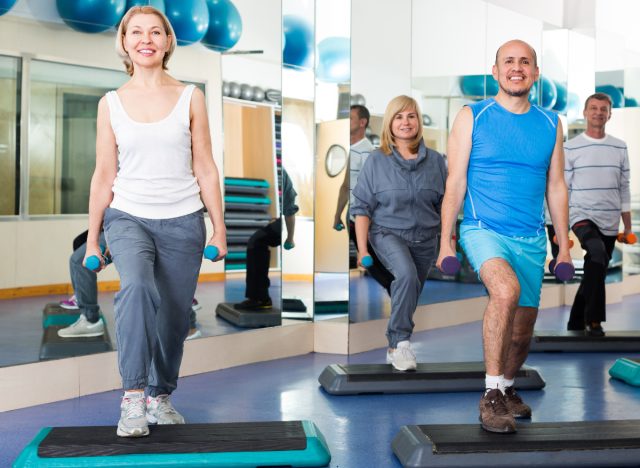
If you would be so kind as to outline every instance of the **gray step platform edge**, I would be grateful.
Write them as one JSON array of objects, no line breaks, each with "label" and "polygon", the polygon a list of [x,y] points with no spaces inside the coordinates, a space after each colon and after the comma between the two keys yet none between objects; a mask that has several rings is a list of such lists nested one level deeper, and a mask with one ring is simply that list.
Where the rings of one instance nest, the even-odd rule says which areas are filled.
[{"label": "gray step platform edge", "polygon": [[605,337],[587,337],[583,332],[577,331],[544,331],[535,331],[531,341],[530,352],[640,352],[640,331],[605,331]]},{"label": "gray step platform edge", "polygon": [[[418,377],[419,372],[408,373],[393,371],[390,365],[379,365],[388,369],[388,373],[399,376],[398,380],[391,380],[349,381],[348,374],[344,367],[339,364],[333,364],[326,367],[320,375],[318,380],[323,389],[329,394],[341,396],[349,395],[378,394],[457,392],[468,392],[475,391],[482,392],[485,388],[485,368],[483,362],[477,362],[461,363],[454,362],[450,363],[431,363],[431,365],[441,367],[462,365],[481,375],[476,377],[448,379],[428,379],[426,374],[424,379],[417,378],[403,379],[406,374],[414,374],[410,377]],[[516,375],[515,385],[518,390],[539,390],[545,387],[545,381],[536,369],[523,365]],[[418,371],[423,367],[427,367],[430,363],[418,363]],[[358,367],[358,365],[350,365],[347,367]]]},{"label": "gray step platform edge", "polygon": [[[401,428],[399,432],[394,438],[391,445],[393,452],[404,468],[412,468],[435,467],[439,468],[452,467],[506,467],[529,466],[562,467],[596,467],[637,466],[640,459],[640,448],[581,450],[507,452],[451,454],[437,454],[432,442],[420,429],[417,425],[408,425]],[[494,434],[499,438],[509,438],[504,434]]]},{"label": "gray step platform edge", "polygon": [[236,310],[231,303],[219,303],[215,310],[216,315],[237,326],[243,328],[255,328],[277,326],[281,325],[281,314],[280,310],[276,308],[254,311]]}]

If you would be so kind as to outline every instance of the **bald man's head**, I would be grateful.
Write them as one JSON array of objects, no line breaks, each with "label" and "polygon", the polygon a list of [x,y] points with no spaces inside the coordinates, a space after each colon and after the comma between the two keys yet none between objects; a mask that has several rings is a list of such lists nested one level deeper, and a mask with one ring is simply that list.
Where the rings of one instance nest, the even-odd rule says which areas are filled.
[{"label": "bald man's head", "polygon": [[524,45],[529,49],[531,54],[531,58],[535,67],[537,67],[537,55],[535,50],[532,46],[525,42],[521,40],[512,40],[505,43],[498,48],[496,52],[495,65],[498,65],[499,57],[501,52],[505,46],[517,43]]}]

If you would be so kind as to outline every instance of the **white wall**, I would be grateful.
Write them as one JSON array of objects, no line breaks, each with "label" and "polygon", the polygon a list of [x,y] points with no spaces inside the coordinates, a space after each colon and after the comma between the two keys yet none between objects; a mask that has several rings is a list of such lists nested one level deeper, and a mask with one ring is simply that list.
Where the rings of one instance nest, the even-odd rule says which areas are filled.
[{"label": "white wall", "polygon": [[370,0],[352,0],[352,13],[351,52],[352,56],[351,87],[352,94],[359,93],[366,98],[367,106],[372,114],[383,114],[388,101],[399,94],[411,94],[411,0],[380,0],[375,2],[375,7]]},{"label": "white wall", "polygon": [[[33,220],[0,220],[0,265],[0,288],[11,288],[35,285],[69,283],[68,260],[73,238],[87,227],[86,217],[75,216],[55,219]],[[0,54],[17,55],[30,55],[34,58],[89,66],[122,70],[122,65],[114,52],[114,33],[87,34],[76,32],[61,24],[45,23],[11,15],[5,15],[0,18]],[[218,168],[222,169],[222,139],[220,55],[199,45],[178,48],[170,61],[170,73],[180,79],[206,82],[209,113],[214,156]],[[224,268],[221,263],[208,263],[203,266],[202,272],[220,272]],[[101,275],[100,280],[116,279],[115,269],[110,268]],[[22,152],[27,151],[27,147],[23,145]]]}]

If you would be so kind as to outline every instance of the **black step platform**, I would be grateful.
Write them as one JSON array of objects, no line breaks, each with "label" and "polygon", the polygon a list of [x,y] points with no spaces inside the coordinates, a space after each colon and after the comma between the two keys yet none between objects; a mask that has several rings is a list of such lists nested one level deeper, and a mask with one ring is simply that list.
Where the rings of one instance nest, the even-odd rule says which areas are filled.
[{"label": "black step platform", "polygon": [[116,436],[116,428],[108,426],[44,428],[24,450],[15,463],[13,467],[110,467],[121,466],[170,467],[174,466],[257,467],[318,467],[327,465],[331,457],[324,438],[316,426],[311,421],[280,421],[268,422],[171,425],[150,426],[150,436],[139,438],[121,438]]},{"label": "black step platform", "polygon": [[50,326],[68,326],[76,322],[80,315],[79,309],[66,309],[61,307],[59,303],[47,303],[43,310],[43,328],[46,328]]},{"label": "black step platform", "polygon": [[251,310],[236,310],[231,303],[219,303],[215,311],[216,315],[239,327],[248,328],[253,328],[277,326],[281,324],[281,312],[278,308]]},{"label": "black step platform", "polygon": [[307,308],[303,301],[299,299],[295,298],[282,298],[282,307],[283,311],[300,312],[306,312]]},{"label": "black step platform", "polygon": [[57,333],[61,328],[65,328],[68,325],[58,326],[51,325],[44,329],[40,348],[39,359],[44,360],[57,359],[112,351],[113,347],[106,326],[105,326],[103,335],[96,337],[85,337],[63,338],[59,337]]},{"label": "black step platform", "polygon": [[[397,371],[389,364],[365,364],[345,365],[335,364],[327,366],[321,374],[318,380],[323,389],[332,395],[347,395],[391,393],[416,393],[482,391],[485,389],[485,368],[483,362],[454,362],[452,363],[418,363],[416,371],[410,372]],[[545,382],[536,369],[524,366],[516,374],[515,384],[516,388],[522,390],[539,390],[545,386]]]},{"label": "black step platform", "polygon": [[624,466],[638,466],[640,462],[640,420],[620,420],[614,421],[563,422],[545,423],[520,423],[516,434],[500,434],[490,433],[481,429],[480,424],[460,425],[412,425],[402,427],[392,442],[393,452],[404,467],[500,467],[535,466],[574,467],[597,466],[603,467]]},{"label": "black step platform", "polygon": [[530,352],[635,352],[640,351],[640,331],[605,331],[605,337],[592,337],[588,336],[582,331],[535,331],[531,343]]}]

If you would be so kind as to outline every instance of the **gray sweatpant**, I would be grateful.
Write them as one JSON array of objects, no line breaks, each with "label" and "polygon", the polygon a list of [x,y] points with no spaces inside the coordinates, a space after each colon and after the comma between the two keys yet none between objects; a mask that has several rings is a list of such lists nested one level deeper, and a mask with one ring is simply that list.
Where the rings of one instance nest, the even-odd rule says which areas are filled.
[{"label": "gray sweatpant", "polygon": [[386,268],[392,273],[395,278],[391,285],[391,313],[386,334],[390,348],[396,348],[399,341],[410,340],[414,327],[413,316],[416,310],[417,302],[430,269],[434,263],[437,253],[437,238],[435,229],[429,232],[416,232],[412,230],[398,230],[372,226],[369,237],[376,253]]},{"label": "gray sweatpant", "polygon": [[146,388],[149,395],[154,396],[171,393],[176,387],[183,351],[183,344],[189,330],[189,317],[201,263],[206,234],[202,211],[171,219],[153,219],[139,218],[109,207],[105,213],[104,221],[105,235],[115,265],[120,275],[121,289],[116,295],[114,304],[119,368],[125,390]]},{"label": "gray sweatpant", "polygon": [[[80,313],[84,315],[89,322],[94,323],[98,321],[100,317],[100,309],[98,304],[97,273],[88,269],[82,264],[86,253],[86,242],[72,253],[69,260],[71,281],[76,298]],[[100,232],[99,243],[101,246],[106,244],[104,233]]]}]

